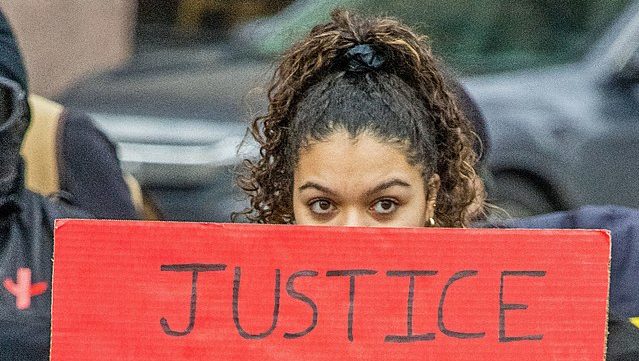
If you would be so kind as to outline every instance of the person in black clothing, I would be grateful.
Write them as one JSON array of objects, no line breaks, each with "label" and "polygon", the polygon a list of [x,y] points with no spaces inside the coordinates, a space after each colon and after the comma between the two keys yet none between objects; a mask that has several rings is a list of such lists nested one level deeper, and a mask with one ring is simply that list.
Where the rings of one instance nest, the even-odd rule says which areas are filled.
[{"label": "person in black clothing", "polygon": [[108,140],[93,124],[86,115],[72,111],[64,113],[60,131],[62,148],[59,152],[59,165],[62,190],[72,196],[53,195],[49,197],[32,192],[24,187],[24,164],[20,154],[20,149],[29,124],[31,114],[27,100],[27,78],[18,48],[6,18],[0,11],[0,360],[32,361],[49,360],[52,261],[54,221],[59,218],[138,218],[122,176],[113,145]]},{"label": "person in black clothing", "polygon": [[23,137],[28,125],[28,114],[25,94],[19,84],[0,76],[0,93],[3,97],[0,106],[0,155],[0,282],[0,354],[2,360],[48,360],[51,296],[51,278],[54,220],[60,218],[91,217],[88,213],[82,211],[57,198],[48,198],[25,189],[23,165],[19,152]]}]

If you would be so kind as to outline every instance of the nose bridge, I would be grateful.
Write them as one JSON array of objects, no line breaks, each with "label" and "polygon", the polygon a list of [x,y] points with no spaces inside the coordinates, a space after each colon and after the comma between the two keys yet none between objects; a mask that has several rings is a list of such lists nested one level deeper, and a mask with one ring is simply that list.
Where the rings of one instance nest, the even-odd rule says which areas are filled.
[{"label": "nose bridge", "polygon": [[368,226],[367,213],[363,210],[356,207],[350,207],[344,210],[343,217],[340,223],[341,226],[357,227],[358,226]]}]

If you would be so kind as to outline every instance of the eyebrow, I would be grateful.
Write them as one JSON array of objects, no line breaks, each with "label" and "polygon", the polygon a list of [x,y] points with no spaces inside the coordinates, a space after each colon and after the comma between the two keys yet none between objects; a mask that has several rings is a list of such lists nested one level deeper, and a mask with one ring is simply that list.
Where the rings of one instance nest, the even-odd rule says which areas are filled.
[{"label": "eyebrow", "polygon": [[365,195],[370,196],[374,194],[387,189],[395,186],[399,186],[409,188],[412,186],[410,184],[400,179],[394,178],[378,185],[372,189],[367,191]]},{"label": "eyebrow", "polygon": [[328,194],[332,195],[336,195],[336,192],[327,187],[326,187],[314,182],[308,182],[298,188],[300,192],[307,189],[315,189]]},{"label": "eyebrow", "polygon": [[[387,181],[378,185],[372,189],[367,191],[365,195],[369,196],[392,187],[395,186],[400,186],[410,188],[411,186],[410,184],[400,179],[395,178]],[[308,182],[298,188],[300,192],[306,189],[315,189],[328,194],[332,195],[336,195],[336,192],[327,187],[326,187],[314,182]]]}]

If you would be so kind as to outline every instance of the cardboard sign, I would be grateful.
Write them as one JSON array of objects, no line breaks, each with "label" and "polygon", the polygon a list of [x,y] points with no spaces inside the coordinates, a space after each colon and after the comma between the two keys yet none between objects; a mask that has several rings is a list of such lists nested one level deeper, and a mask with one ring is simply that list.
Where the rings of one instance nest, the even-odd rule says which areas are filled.
[{"label": "cardboard sign", "polygon": [[603,360],[605,345],[610,245],[608,232],[602,231],[343,228],[225,224],[164,223],[63,220],[56,223],[55,240],[52,321],[52,360],[488,360],[493,361],[548,360]]}]

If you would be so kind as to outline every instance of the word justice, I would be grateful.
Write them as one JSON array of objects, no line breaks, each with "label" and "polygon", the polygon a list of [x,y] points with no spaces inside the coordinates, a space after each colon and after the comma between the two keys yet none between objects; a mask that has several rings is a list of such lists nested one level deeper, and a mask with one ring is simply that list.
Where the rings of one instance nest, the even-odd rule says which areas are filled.
[{"label": "word justice", "polygon": [[[226,264],[174,264],[161,266],[162,272],[192,272],[189,316],[188,326],[183,330],[175,330],[171,328],[167,319],[162,317],[159,324],[166,335],[179,337],[189,335],[195,327],[197,308],[197,290],[198,274],[205,272],[224,272],[228,269]],[[505,303],[503,298],[506,279],[512,277],[546,277],[546,272],[542,270],[503,270],[500,275],[498,303],[499,312],[498,327],[499,342],[536,341],[542,340],[544,334],[516,335],[508,335],[506,328],[506,317],[508,311],[524,310],[528,309],[528,304]],[[415,278],[436,276],[439,272],[432,270],[387,270],[385,277],[408,277],[407,302],[407,333],[402,335],[387,335],[383,341],[390,343],[406,343],[435,340],[435,333],[426,333],[414,334],[413,329],[413,309],[415,290]],[[245,339],[259,340],[270,336],[278,324],[281,292],[281,269],[275,269],[274,304],[272,323],[268,329],[260,333],[249,333],[241,326],[239,307],[242,271],[238,265],[234,270],[232,308],[234,325],[239,335]],[[446,327],[445,306],[449,289],[455,283],[478,275],[478,270],[462,270],[453,274],[447,281],[441,291],[437,311],[437,327],[444,336],[461,339],[485,338],[486,332],[460,332]],[[302,337],[313,331],[317,325],[319,311],[316,303],[310,296],[297,291],[294,282],[299,278],[307,278],[320,277],[320,273],[313,270],[301,270],[291,274],[286,281],[285,289],[288,296],[307,305],[312,312],[312,320],[306,329],[293,333],[284,333],[283,338],[294,339]],[[344,270],[329,270],[323,275],[328,278],[344,277],[349,279],[349,305],[347,317],[346,337],[353,342],[353,321],[355,314],[356,283],[359,277],[384,275],[384,273],[372,269],[346,269]]]}]

